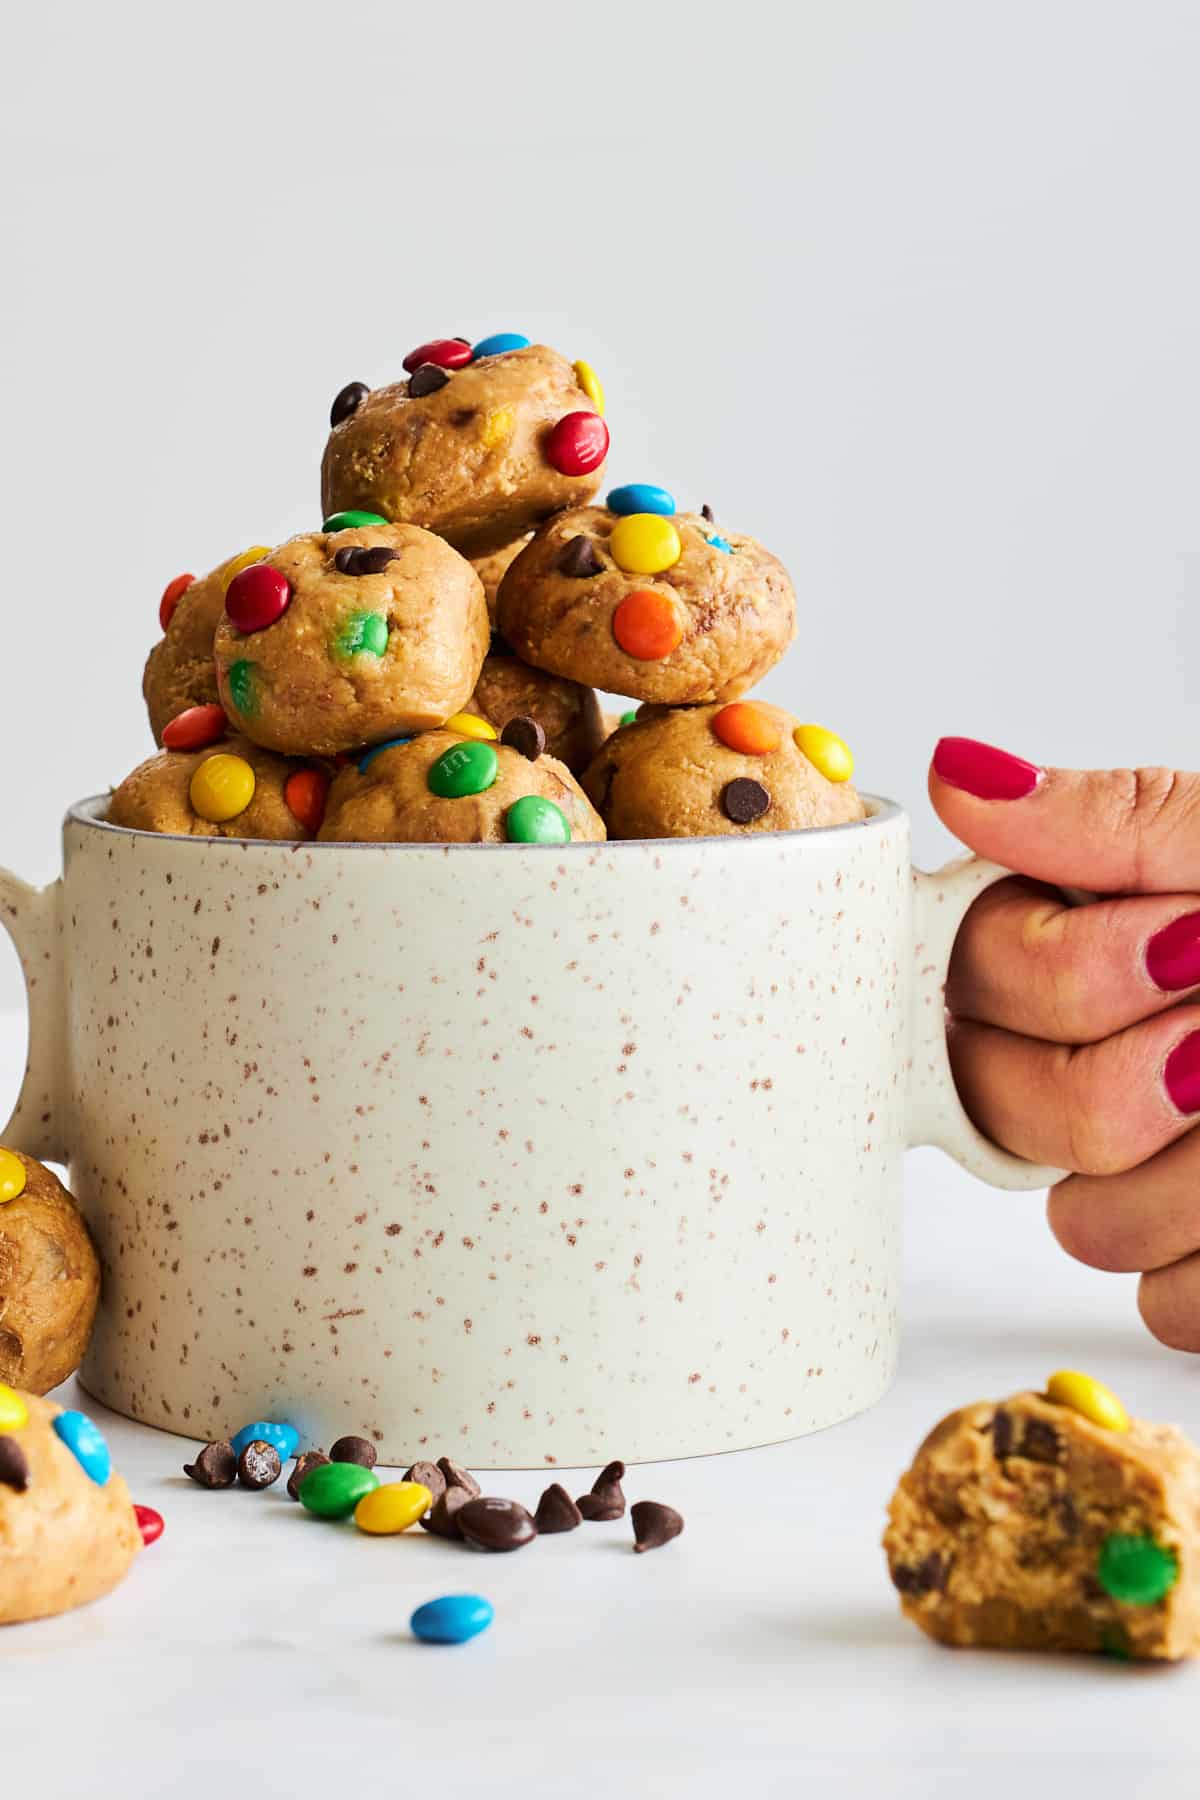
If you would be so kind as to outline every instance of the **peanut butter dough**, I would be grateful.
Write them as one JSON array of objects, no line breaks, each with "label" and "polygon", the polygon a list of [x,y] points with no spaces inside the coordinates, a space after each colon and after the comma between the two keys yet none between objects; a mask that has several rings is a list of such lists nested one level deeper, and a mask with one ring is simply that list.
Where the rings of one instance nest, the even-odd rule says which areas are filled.
[{"label": "peanut butter dough", "polygon": [[79,1365],[90,1336],[100,1291],[100,1265],[88,1231],[74,1200],[52,1172],[30,1156],[13,1151],[25,1168],[26,1184],[21,1194],[0,1206],[0,1381],[42,1396],[67,1378]]},{"label": "peanut butter dough", "polygon": [[561,761],[578,776],[604,740],[604,725],[594,690],[530,667],[514,655],[494,651],[486,658],[476,688],[466,710],[488,720],[499,732],[514,716],[532,716],[545,731],[547,754]]},{"label": "peanut butter dough", "polygon": [[224,608],[224,564],[190,585],[180,598],[169,621],[166,632],[151,649],[143,674],[143,693],[155,742],[161,744],[163,728],[183,711],[196,705],[218,702],[218,691],[213,649],[216,626]]},{"label": "peanut butter dough", "polygon": [[903,1611],[929,1635],[948,1645],[1062,1651],[1102,1651],[1122,1657],[1176,1659],[1200,1652],[1200,1454],[1177,1427],[1133,1420],[1128,1431],[1111,1430],[1039,1393],[1026,1392],[999,1403],[979,1402],[947,1416],[926,1438],[892,1498],[883,1545]]},{"label": "peanut butter dough", "polygon": [[713,722],[724,709],[720,704],[673,710],[644,706],[635,721],[618,729],[606,740],[582,777],[584,790],[604,818],[611,839],[709,836],[806,829],[861,821],[866,816],[863,802],[851,782],[830,782],[797,746],[793,735],[799,721],[782,709],[756,700],[752,705],[772,726],[778,745],[762,755],[732,749],[717,736]]},{"label": "peanut butter dough", "polygon": [[28,1423],[0,1438],[0,1467],[8,1471],[8,1478],[0,1478],[0,1625],[53,1616],[102,1597],[121,1582],[144,1545],[125,1481],[113,1472],[102,1487],[93,1480],[54,1430],[53,1421],[64,1409],[27,1392]]},{"label": "peanut butter dough", "polygon": [[[609,545],[618,516],[604,507],[586,507],[559,514],[542,527],[513,563],[500,584],[496,615],[497,628],[522,659],[553,673],[613,693],[671,706],[733,699],[748,691],[783,655],[795,633],[795,595],[784,565],[752,537],[717,529],[702,516],[684,513],[673,516],[682,551],[674,566],[650,576],[618,568]],[[617,608],[633,594],[659,595],[679,636],[675,648],[652,655],[633,655],[618,642]]]},{"label": "peanut butter dough", "polygon": [[285,611],[265,628],[242,632],[231,621],[232,586],[216,630],[215,653],[221,704],[246,736],[268,749],[296,755],[331,755],[438,725],[465,706],[480,673],[490,636],[483,588],[471,565],[439,537],[414,525],[398,524],[296,536],[272,552],[265,565],[285,577],[291,591]]},{"label": "peanut butter dough", "polygon": [[[162,751],[143,762],[113,792],[107,818],[112,824],[149,832],[197,836],[306,841],[313,834],[286,804],[285,789],[289,776],[307,765],[269,753],[234,733],[198,752]],[[197,814],[191,799],[191,781],[196,770],[210,758],[223,753],[242,758],[254,772],[255,786],[249,804],[232,819],[215,823]]]},{"label": "peanut butter dough", "polygon": [[562,507],[581,505],[599,489],[603,466],[583,475],[563,476],[546,460],[545,445],[549,432],[567,413],[596,411],[569,361],[547,346],[532,345],[479,359],[458,370],[440,371],[448,378],[426,393],[418,376],[369,391],[354,411],[331,429],[322,464],[322,501],[325,517],[342,510],[367,510],[390,520],[426,527],[473,557],[506,545]]},{"label": "peanut butter dough", "polygon": [[565,766],[544,753],[534,761],[502,743],[491,744],[498,766],[495,781],[482,792],[447,799],[431,792],[428,779],[431,766],[447,751],[465,742],[458,733],[432,730],[405,744],[379,750],[341,772],[333,782],[324,824],[319,834],[321,841],[378,842],[506,843],[509,839],[507,817],[510,807],[527,796],[539,796],[553,803],[566,818],[572,841],[599,841],[605,837],[604,825]]},{"label": "peanut butter dough", "polygon": [[492,552],[470,558],[472,565],[480,579],[483,586],[490,619],[494,621],[497,595],[500,582],[513,561],[530,540],[530,534],[524,534],[513,541]]}]

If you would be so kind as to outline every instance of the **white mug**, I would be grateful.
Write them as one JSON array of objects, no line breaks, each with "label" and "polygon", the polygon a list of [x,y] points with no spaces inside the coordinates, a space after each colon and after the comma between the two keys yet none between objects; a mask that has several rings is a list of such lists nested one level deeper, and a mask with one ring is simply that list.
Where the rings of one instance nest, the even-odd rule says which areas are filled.
[{"label": "white mug", "polygon": [[893,803],[871,800],[867,822],[807,832],[565,846],[303,845],[151,835],[109,825],[98,799],[68,813],[63,878],[39,892],[0,872],[0,914],[16,942],[28,983],[31,1040],[25,1082],[2,1143],[66,1164],[103,1259],[104,1297],[81,1379],[117,1412],[199,1439],[222,1438],[255,1417],[292,1421],[309,1443],[366,1433],[393,1465],[444,1452],[481,1467],[577,1465],[713,1453],[792,1437],[842,1420],[879,1399],[895,1368],[904,1147],[935,1143],[994,1186],[1032,1189],[1056,1178],[985,1142],[961,1110],[948,1065],[942,988],[955,931],[972,898],[1006,872],[970,857],[932,876],[911,870],[908,820]]}]

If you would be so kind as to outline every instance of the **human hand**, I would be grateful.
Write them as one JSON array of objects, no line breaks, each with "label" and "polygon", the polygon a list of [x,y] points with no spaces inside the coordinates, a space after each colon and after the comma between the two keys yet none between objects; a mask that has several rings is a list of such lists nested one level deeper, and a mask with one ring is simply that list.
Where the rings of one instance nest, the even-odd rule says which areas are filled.
[{"label": "human hand", "polygon": [[[947,738],[936,748],[930,776],[930,797],[944,824],[976,853],[1023,873],[988,890],[971,908],[955,946],[947,987],[952,1067],[964,1104],[982,1132],[1024,1158],[1074,1171],[1049,1194],[1049,1225],[1067,1252],[1097,1269],[1140,1272],[1139,1307],[1149,1329],[1167,1345],[1200,1351],[1200,1135],[1191,1130],[1200,1118],[1200,775],[1157,768],[1109,771],[1046,770],[973,740]],[[1082,887],[1100,898],[1074,908],[1057,889]]]}]

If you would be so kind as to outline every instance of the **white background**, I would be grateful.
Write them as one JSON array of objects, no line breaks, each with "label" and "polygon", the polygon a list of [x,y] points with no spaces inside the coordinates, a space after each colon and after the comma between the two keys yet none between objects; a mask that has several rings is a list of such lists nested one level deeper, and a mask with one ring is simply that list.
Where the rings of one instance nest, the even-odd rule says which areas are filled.
[{"label": "white background", "polygon": [[[1198,635],[1200,7],[1170,0],[857,0],[420,6],[352,0],[135,5],[31,0],[7,12],[0,61],[0,490],[4,504],[0,742],[0,858],[38,881],[54,875],[63,806],[119,778],[150,749],[138,688],[166,579],[318,522],[318,464],[331,397],[347,380],[387,381],[422,337],[515,328],[594,362],[608,387],[613,479],[659,480],[781,552],[800,591],[800,640],[763,692],[849,737],[865,784],[909,803],[926,861],[950,848],[924,801],[924,765],[940,732],[973,732],[1043,761],[1195,763],[1191,702]],[[660,1498],[686,1500],[691,1543],[640,1563],[574,1559],[526,1587],[517,1559],[501,1575],[525,1612],[442,1675],[401,1642],[410,1598],[342,1565],[279,1561],[248,1506],[167,1486],[177,1458],[147,1433],[127,1453],[143,1498],[181,1512],[155,1556],[108,1606],[1,1640],[0,1708],[44,1702],[24,1786],[78,1794],[46,1757],[52,1734],[109,1736],[113,1792],[203,1792],[206,1759],[265,1795],[361,1768],[369,1792],[397,1792],[414,1764],[428,1786],[441,1744],[451,1782],[483,1754],[504,1792],[598,1795],[606,1772],[629,1793],[796,1792],[794,1776],[856,1772],[866,1793],[1001,1793],[1053,1769],[1063,1790],[1162,1796],[1189,1791],[1191,1676],[943,1655],[899,1624],[873,1548],[885,1492],[923,1426],[952,1403],[1041,1379],[1048,1361],[1102,1365],[1137,1410],[1200,1424],[1193,1367],[1139,1333],[1128,1287],[1069,1266],[1048,1244],[1035,1201],[990,1197],[925,1156],[918,1160],[906,1381],[872,1418],[806,1445],[662,1476]],[[18,996],[15,964],[0,945],[0,1005]]]}]

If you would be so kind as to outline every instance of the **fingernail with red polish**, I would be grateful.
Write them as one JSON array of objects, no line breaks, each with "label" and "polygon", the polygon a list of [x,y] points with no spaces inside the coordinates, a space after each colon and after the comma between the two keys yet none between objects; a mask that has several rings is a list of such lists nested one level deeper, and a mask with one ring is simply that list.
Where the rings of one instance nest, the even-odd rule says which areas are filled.
[{"label": "fingernail with red polish", "polygon": [[1192,912],[1173,921],[1154,935],[1146,946],[1146,967],[1152,981],[1161,991],[1172,992],[1200,985],[1200,912]]},{"label": "fingernail with red polish", "polygon": [[1021,758],[994,747],[969,738],[945,737],[937,743],[932,764],[940,779],[983,800],[1014,800],[1030,794],[1043,778],[1044,770]]},{"label": "fingernail with red polish", "polygon": [[1176,1045],[1167,1058],[1164,1073],[1164,1081],[1170,1099],[1180,1113],[1189,1115],[1200,1112],[1200,1031],[1194,1031]]}]

